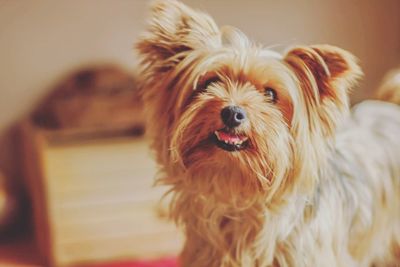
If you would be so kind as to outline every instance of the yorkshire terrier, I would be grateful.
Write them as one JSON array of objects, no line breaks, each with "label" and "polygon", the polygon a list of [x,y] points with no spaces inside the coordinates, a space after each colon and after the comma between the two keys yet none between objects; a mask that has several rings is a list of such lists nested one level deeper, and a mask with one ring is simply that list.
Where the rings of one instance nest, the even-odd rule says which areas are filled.
[{"label": "yorkshire terrier", "polygon": [[148,28],[136,45],[141,61],[140,79],[144,102],[149,121],[148,129],[161,171],[160,181],[171,187],[170,215],[183,228],[186,240],[181,256],[181,266],[200,267],[232,266],[253,267],[278,266],[334,267],[369,266],[400,266],[400,108],[397,104],[381,101],[366,101],[358,105],[350,112],[348,92],[362,74],[354,56],[346,51],[329,45],[299,46],[282,55],[252,43],[243,33],[232,27],[218,27],[209,15],[193,10],[181,3],[173,1],[154,1]]}]

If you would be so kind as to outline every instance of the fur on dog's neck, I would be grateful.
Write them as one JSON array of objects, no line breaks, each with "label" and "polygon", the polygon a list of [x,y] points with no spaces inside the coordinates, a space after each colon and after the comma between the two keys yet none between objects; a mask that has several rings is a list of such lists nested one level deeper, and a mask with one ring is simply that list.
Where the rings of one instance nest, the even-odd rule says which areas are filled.
[{"label": "fur on dog's neck", "polygon": [[[183,227],[187,237],[185,246],[186,250],[202,246],[202,251],[183,251],[182,256],[190,255],[190,258],[182,258],[183,266],[268,266],[273,262],[278,250],[283,250],[290,244],[285,243],[299,221],[303,220],[312,194],[307,195],[302,193],[282,192],[279,203],[276,196],[273,203],[265,203],[267,191],[255,193],[254,187],[251,191],[240,187],[240,181],[255,179],[234,169],[226,169],[219,172],[210,169],[210,173],[194,174],[181,173],[186,176],[173,185],[173,196],[171,204],[171,216]],[[225,185],[212,181],[217,179],[225,181]],[[289,253],[285,252],[285,259],[279,259],[288,262]],[[171,182],[171,178],[164,181]],[[201,258],[206,255],[211,257]],[[202,181],[197,183],[192,181]],[[295,188],[291,190],[301,190]]]}]

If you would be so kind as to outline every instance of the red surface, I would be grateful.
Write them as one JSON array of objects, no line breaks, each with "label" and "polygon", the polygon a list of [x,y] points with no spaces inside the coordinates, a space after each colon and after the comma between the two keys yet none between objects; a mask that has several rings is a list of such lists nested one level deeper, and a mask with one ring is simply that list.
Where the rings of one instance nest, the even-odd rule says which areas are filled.
[{"label": "red surface", "polygon": [[124,262],[119,262],[113,263],[103,264],[92,266],[93,267],[178,267],[177,260],[176,258],[168,258],[170,259],[165,259],[154,261],[144,261]]}]

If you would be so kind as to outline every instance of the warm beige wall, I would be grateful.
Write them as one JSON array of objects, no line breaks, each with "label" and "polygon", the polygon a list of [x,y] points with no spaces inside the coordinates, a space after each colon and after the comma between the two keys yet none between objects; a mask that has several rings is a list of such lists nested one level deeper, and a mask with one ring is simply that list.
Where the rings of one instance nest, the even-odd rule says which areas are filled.
[{"label": "warm beige wall", "polygon": [[[62,73],[84,63],[111,60],[133,68],[135,60],[132,49],[133,42],[144,25],[144,16],[146,12],[146,1],[136,0],[127,1],[121,0],[113,1],[109,0],[59,1],[50,0],[32,1],[0,1],[0,130],[32,106],[34,101],[38,99]],[[354,1],[340,0],[269,1],[209,0],[186,0],[190,5],[207,11],[213,15],[219,24],[229,24],[239,27],[254,39],[269,45],[277,45],[278,51],[297,43],[328,43],[341,46],[355,53],[361,60],[366,76],[363,86],[364,92],[368,92],[375,88],[382,75],[387,69],[400,63],[400,1],[396,0],[379,1],[375,0]],[[367,93],[356,93],[353,99],[357,101]]]}]

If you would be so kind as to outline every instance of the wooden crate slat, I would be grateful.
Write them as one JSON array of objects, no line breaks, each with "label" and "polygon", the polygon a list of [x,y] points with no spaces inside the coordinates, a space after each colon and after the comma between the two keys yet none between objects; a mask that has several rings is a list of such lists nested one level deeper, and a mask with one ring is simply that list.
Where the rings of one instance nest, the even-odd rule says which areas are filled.
[{"label": "wooden crate slat", "polygon": [[[28,125],[24,130],[26,152],[26,162],[30,167],[27,176],[33,192],[33,203],[36,222],[35,231],[40,241],[39,245],[43,254],[47,257],[46,262],[53,266],[71,266],[81,262],[131,258],[153,258],[162,255],[177,255],[183,240],[173,224],[159,218],[159,200],[166,191],[164,187],[153,187],[156,165],[151,159],[146,138],[113,135],[102,139],[99,134],[94,140],[84,139],[82,135],[65,135],[61,132],[43,131]],[[69,136],[80,136],[78,140],[68,140]]]}]

